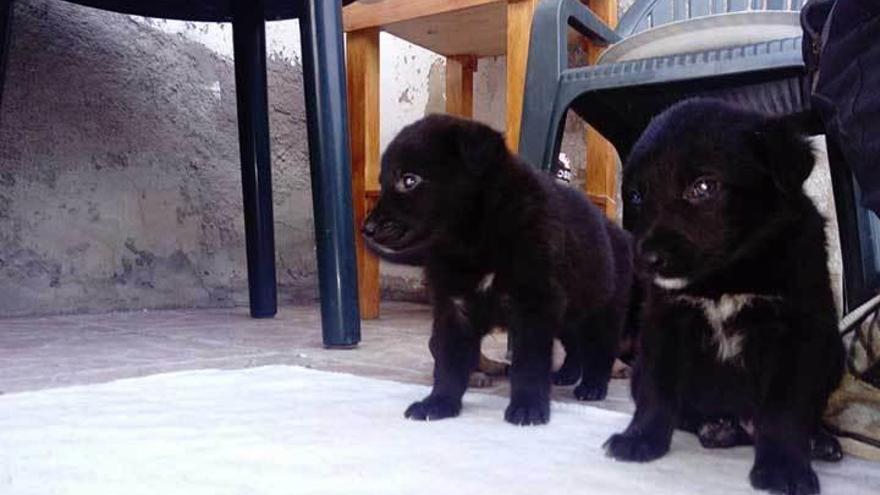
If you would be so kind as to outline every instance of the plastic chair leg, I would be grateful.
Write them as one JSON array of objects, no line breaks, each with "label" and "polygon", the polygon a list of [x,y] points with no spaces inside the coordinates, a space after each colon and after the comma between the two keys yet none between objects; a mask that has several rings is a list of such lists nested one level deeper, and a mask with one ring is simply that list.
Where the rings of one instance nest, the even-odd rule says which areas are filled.
[{"label": "plastic chair leg", "polygon": [[241,163],[248,272],[248,279],[251,316],[255,318],[268,318],[274,316],[277,311],[273,207],[271,185],[271,166],[266,71],[265,34],[262,0],[252,1],[237,0],[233,28],[233,38]]},{"label": "plastic chair leg", "polygon": [[347,116],[346,78],[343,46],[341,0],[307,0],[301,23],[304,79],[318,263],[323,339],[326,347],[354,347],[360,340],[360,323],[358,301],[358,289],[352,206],[349,134]]}]

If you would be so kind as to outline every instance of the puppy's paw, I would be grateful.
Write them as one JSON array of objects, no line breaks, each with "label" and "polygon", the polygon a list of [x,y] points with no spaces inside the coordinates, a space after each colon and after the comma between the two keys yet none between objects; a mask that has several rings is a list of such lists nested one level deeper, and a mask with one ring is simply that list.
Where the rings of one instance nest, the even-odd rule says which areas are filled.
[{"label": "puppy's paw", "polygon": [[494,383],[493,378],[486,373],[481,371],[477,371],[470,374],[469,379],[468,386],[472,388],[484,388],[491,387]]},{"label": "puppy's paw", "polygon": [[490,359],[481,353],[477,371],[482,372],[491,377],[495,376],[499,377],[504,376],[508,376],[510,365],[505,362],[497,361]]},{"label": "puppy's paw", "polygon": [[743,445],[748,445],[752,443],[751,438],[735,418],[717,418],[703,423],[697,428],[697,435],[701,445],[705,448],[728,448]]},{"label": "puppy's paw", "polygon": [[585,401],[599,401],[606,398],[608,387],[607,379],[596,383],[590,382],[585,379],[574,389],[574,395],[578,400]]},{"label": "puppy's paw", "polygon": [[617,379],[627,379],[632,377],[632,367],[619,359],[615,359],[612,369],[611,377]]},{"label": "puppy's paw", "polygon": [[533,399],[512,399],[505,412],[505,420],[515,425],[536,425],[545,424],[549,421],[550,415],[550,407],[549,400]]},{"label": "puppy's paw", "polygon": [[821,492],[818,477],[808,464],[779,461],[768,461],[758,462],[757,460],[750,473],[750,480],[753,488],[786,495],[812,495]]},{"label": "puppy's paw", "polygon": [[408,407],[404,414],[406,418],[414,420],[436,420],[458,416],[461,409],[461,402],[446,398],[430,396],[423,400],[414,403]]},{"label": "puppy's paw", "polygon": [[568,386],[576,384],[581,379],[581,372],[579,368],[574,366],[566,366],[564,365],[558,370],[552,373],[552,384],[559,386]]},{"label": "puppy's paw", "polygon": [[825,431],[819,431],[813,436],[811,446],[811,455],[812,459],[827,462],[838,462],[843,458],[843,454],[841,446],[837,438],[831,434]]},{"label": "puppy's paw", "polygon": [[654,460],[666,454],[669,449],[669,442],[661,442],[643,435],[614,434],[604,444],[605,451],[608,456],[618,460],[630,462],[646,462]]}]

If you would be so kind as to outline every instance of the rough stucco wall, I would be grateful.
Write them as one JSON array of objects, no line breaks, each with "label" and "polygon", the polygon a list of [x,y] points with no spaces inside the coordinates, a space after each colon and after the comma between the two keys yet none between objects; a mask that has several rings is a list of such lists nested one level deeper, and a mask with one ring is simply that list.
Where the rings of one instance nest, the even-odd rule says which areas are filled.
[{"label": "rough stucco wall", "polygon": [[[233,68],[232,61],[203,45],[162,31],[126,16],[105,13],[51,0],[17,1],[0,130],[0,315],[117,309],[246,304],[247,295]],[[279,282],[284,296],[314,297],[314,255],[301,74],[291,62],[274,57],[269,62],[270,95]]]},{"label": "rough stucco wall", "polygon": [[501,132],[505,132],[506,120],[506,57],[500,57],[479,58],[474,78],[474,118],[491,126]]},{"label": "rough stucco wall", "polygon": [[437,92],[442,90],[445,85],[443,78],[438,79],[435,65],[444,63],[442,57],[422,48],[405,42],[387,33],[380,33],[380,40],[380,150],[384,150],[387,145],[402,128],[425,115],[427,110],[442,111],[442,107],[433,109],[428,107],[437,105]]}]

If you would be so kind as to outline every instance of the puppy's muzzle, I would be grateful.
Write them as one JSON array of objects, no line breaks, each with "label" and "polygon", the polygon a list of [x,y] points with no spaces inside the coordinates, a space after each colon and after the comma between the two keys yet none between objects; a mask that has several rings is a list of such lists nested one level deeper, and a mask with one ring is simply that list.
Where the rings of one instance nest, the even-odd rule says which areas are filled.
[{"label": "puppy's muzzle", "polygon": [[378,229],[378,224],[372,219],[368,218],[364,223],[362,227],[361,232],[364,237],[371,238],[375,235]]},{"label": "puppy's muzzle", "polygon": [[361,230],[363,236],[370,242],[392,248],[398,249],[406,247],[412,240],[412,236],[410,230],[398,223],[393,221],[382,220],[378,221],[369,218],[364,223]]}]

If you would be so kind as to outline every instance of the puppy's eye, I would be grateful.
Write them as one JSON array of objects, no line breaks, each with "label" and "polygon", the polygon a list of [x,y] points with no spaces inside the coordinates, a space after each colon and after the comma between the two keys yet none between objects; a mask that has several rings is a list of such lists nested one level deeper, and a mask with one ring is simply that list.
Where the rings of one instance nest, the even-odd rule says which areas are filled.
[{"label": "puppy's eye", "polygon": [[684,199],[692,203],[698,203],[710,199],[718,192],[720,185],[718,181],[714,179],[706,177],[701,177],[695,181],[684,191],[683,196]]},{"label": "puppy's eye", "polygon": [[627,193],[627,201],[632,205],[636,206],[640,206],[643,202],[643,196],[639,191],[634,189]]},{"label": "puppy's eye", "polygon": [[398,192],[410,192],[422,183],[423,179],[419,176],[415,174],[410,173],[406,173],[401,176],[398,180],[395,186]]}]

